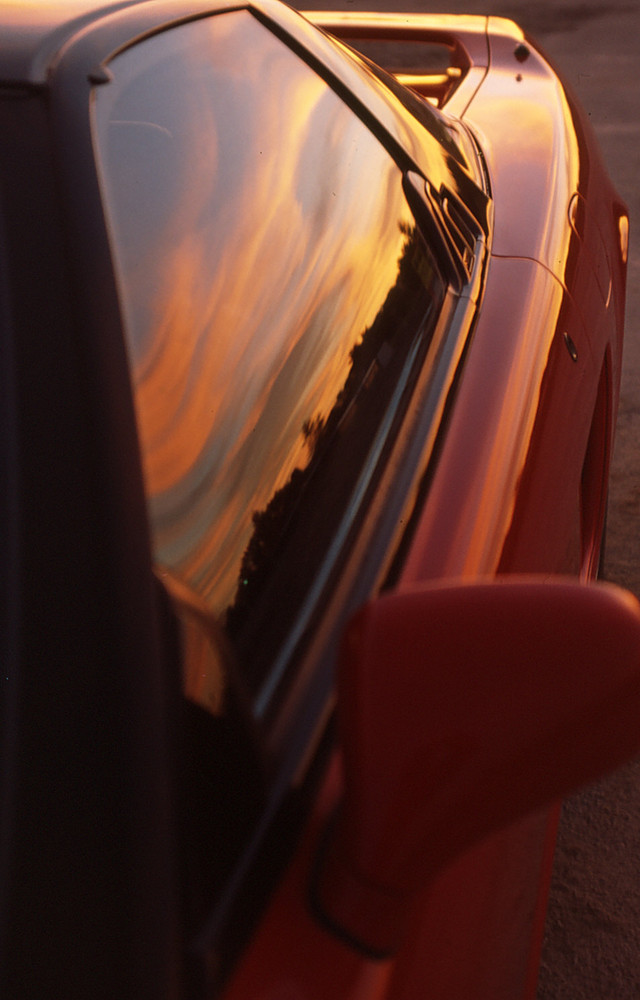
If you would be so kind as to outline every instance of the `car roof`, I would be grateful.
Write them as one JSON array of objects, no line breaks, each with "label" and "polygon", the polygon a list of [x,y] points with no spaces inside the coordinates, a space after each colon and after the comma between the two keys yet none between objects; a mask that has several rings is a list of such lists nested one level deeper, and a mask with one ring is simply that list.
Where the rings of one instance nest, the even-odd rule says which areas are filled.
[{"label": "car roof", "polygon": [[99,19],[105,14],[134,4],[138,0],[3,0],[0,4],[0,29],[2,33],[2,45],[0,49],[0,82],[4,84],[37,84],[45,82],[49,65],[64,43],[78,31],[91,22]]},{"label": "car roof", "polygon": [[165,14],[167,18],[193,16],[206,9],[213,12],[218,8],[241,5],[236,3],[225,5],[223,0],[162,0],[158,3],[151,3],[147,0],[0,0],[0,30],[2,37],[0,52],[0,86],[40,86],[46,83],[50,69],[54,65],[57,55],[68,42],[86,28],[119,11],[137,8],[144,17],[147,7],[149,19]]}]

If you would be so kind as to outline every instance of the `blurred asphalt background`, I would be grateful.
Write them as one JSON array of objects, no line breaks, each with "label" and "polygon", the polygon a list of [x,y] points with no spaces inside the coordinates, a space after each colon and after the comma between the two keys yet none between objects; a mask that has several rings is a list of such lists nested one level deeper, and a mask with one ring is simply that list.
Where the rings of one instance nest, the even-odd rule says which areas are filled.
[{"label": "blurred asphalt background", "polygon": [[[309,8],[386,9],[497,15],[513,18],[535,38],[579,96],[598,134],[613,181],[630,208],[631,230],[625,348],[622,393],[610,489],[605,577],[640,594],[640,386],[640,0],[442,0],[306,0],[298,6]],[[562,814],[537,1000],[640,1000],[640,760],[566,802]]]}]

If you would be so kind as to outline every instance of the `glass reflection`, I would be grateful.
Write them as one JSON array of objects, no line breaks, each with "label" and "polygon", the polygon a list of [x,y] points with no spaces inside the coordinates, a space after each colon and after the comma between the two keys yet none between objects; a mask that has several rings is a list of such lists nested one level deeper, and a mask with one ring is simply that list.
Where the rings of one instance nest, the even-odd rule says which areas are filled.
[{"label": "glass reflection", "polygon": [[245,10],[194,22],[149,40],[113,61],[114,83],[97,91],[96,130],[124,303],[156,557],[204,597],[244,650],[249,679],[256,688],[315,576],[338,524],[344,517],[382,419],[403,377],[410,352],[421,358],[428,342],[427,322],[442,294],[438,274],[414,229],[402,192],[399,170],[378,142],[318,76]]}]

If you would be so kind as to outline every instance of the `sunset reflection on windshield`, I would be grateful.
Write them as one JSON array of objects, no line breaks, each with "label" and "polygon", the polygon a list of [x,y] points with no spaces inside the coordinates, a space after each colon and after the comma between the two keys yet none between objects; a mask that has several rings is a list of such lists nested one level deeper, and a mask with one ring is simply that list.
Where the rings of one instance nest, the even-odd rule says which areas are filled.
[{"label": "sunset reflection on windshield", "polygon": [[[146,481],[158,560],[191,584],[220,616],[235,600],[242,560],[254,532],[254,521],[297,471],[309,467],[322,430],[343,419],[351,400],[379,366],[380,335],[370,357],[353,378],[354,352],[375,323],[396,284],[403,256],[413,223],[402,193],[400,172],[381,145],[320,78],[246,12],[212,18],[209,27],[188,25],[155,42],[147,66],[137,48],[135,65],[126,52],[114,62],[115,85],[98,93],[97,122],[127,320]],[[433,270],[426,268],[418,324],[409,333],[418,333],[432,299],[423,291],[434,282]],[[176,72],[177,36],[190,55]],[[237,46],[253,52],[249,66],[238,55]],[[269,76],[269,98],[260,98],[264,77]],[[408,341],[392,328],[384,336]]]}]

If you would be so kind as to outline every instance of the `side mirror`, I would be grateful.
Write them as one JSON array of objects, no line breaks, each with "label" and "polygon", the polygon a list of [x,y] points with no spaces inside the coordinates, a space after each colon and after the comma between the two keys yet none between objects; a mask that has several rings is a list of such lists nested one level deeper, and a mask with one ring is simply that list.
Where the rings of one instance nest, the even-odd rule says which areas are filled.
[{"label": "side mirror", "polygon": [[324,921],[371,956],[384,957],[398,949],[413,900],[435,875],[466,849],[496,829],[598,777],[640,751],[640,604],[629,594],[610,585],[585,585],[572,581],[505,578],[501,581],[426,587],[377,599],[358,612],[346,632],[338,683],[339,730],[344,754],[345,798],[318,868],[313,897]]}]

